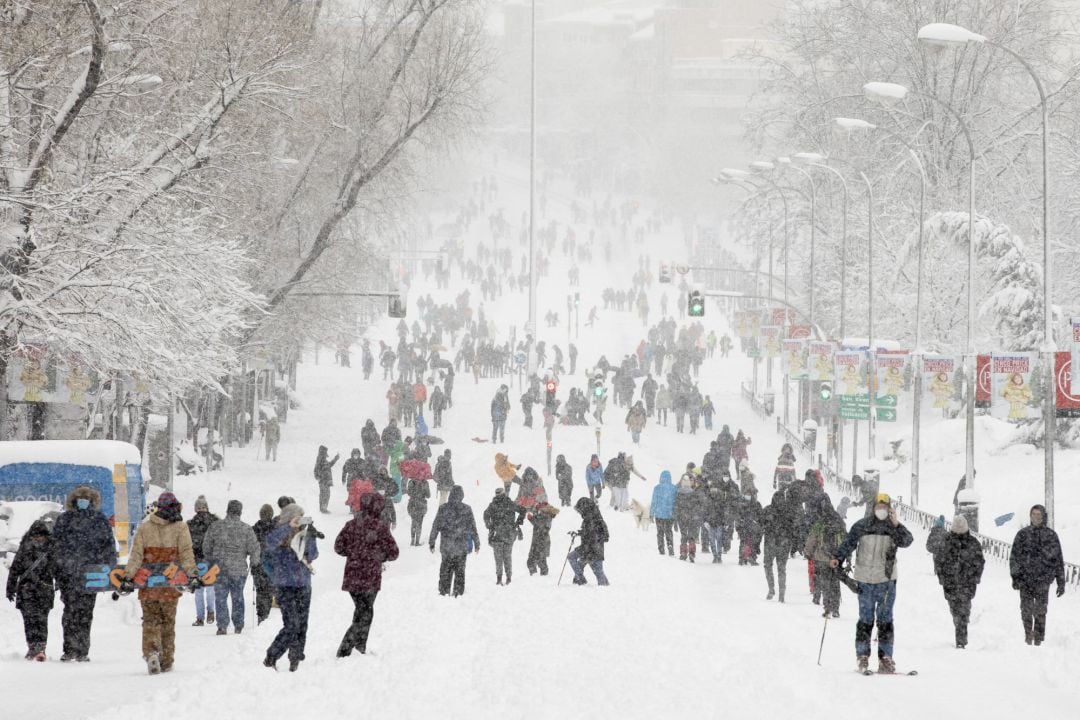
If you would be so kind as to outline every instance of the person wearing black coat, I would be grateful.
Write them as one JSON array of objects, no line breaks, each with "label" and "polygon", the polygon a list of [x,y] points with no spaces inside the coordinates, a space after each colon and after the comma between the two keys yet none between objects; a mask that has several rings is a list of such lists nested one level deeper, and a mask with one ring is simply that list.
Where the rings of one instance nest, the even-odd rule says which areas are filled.
[{"label": "person wearing black coat", "polygon": [[739,565],[758,565],[757,558],[760,550],[761,532],[761,518],[762,508],[754,492],[744,492],[740,497],[737,504],[735,529],[739,539]]},{"label": "person wearing black coat", "polygon": [[1013,542],[1010,563],[1013,589],[1019,590],[1021,599],[1021,615],[1027,644],[1041,645],[1045,637],[1045,628],[1050,584],[1056,580],[1058,597],[1063,596],[1065,589],[1064,561],[1059,539],[1055,531],[1045,525],[1046,512],[1042,504],[1031,507],[1030,516],[1031,524],[1018,532]]},{"label": "person wearing black coat", "polygon": [[[253,568],[251,573],[256,592],[256,610],[257,624],[268,619],[273,602],[273,589],[264,564],[260,563]],[[274,512],[273,507],[267,503],[260,507],[259,515],[260,519],[251,527],[260,545],[261,556],[266,558],[266,537],[275,528]]]},{"label": "person wearing black coat", "polygon": [[114,566],[117,560],[116,543],[108,520],[100,510],[101,502],[100,493],[88,486],[80,486],[71,492],[66,499],[65,510],[57,519],[53,528],[53,542],[57,568],[57,582],[64,607],[62,616],[63,642],[62,661],[87,662],[90,644],[90,635],[97,593],[85,589],[84,574],[88,566]]},{"label": "person wearing black coat", "polygon": [[961,650],[967,645],[967,633],[972,601],[981,578],[985,562],[981,545],[977,539],[970,534],[967,519],[962,515],[956,515],[949,531],[934,554],[934,569],[942,588],[954,622],[956,647]]},{"label": "person wearing black coat", "polygon": [[545,502],[539,504],[535,510],[527,515],[527,519],[533,526],[533,532],[527,561],[527,565],[530,575],[534,575],[538,568],[541,576],[548,575],[547,559],[550,554],[550,531],[554,517],[558,514],[559,510]]},{"label": "person wearing black coat", "polygon": [[480,542],[472,509],[463,503],[464,491],[460,486],[454,486],[449,495],[447,503],[439,507],[432,525],[429,541],[430,551],[434,553],[437,539],[441,537],[440,550],[442,558],[439,571],[438,593],[443,596],[451,594],[451,582],[453,586],[453,597],[463,595],[465,587],[465,569],[467,554],[472,551],[480,552]]},{"label": "person wearing black coat", "polygon": [[[764,540],[764,569],[768,587],[767,600],[777,597],[779,602],[784,603],[786,585],[786,564],[793,547],[792,541],[795,536],[795,528],[799,519],[795,511],[795,506],[784,490],[776,490],[769,505],[761,513],[761,523]],[[774,583],[773,570],[774,562],[776,566],[776,583]]]},{"label": "person wearing black coat", "polygon": [[21,540],[10,569],[6,586],[6,596],[22,614],[28,651],[25,657],[29,660],[44,661],[48,635],[48,617],[54,603],[56,569],[51,530],[43,520],[37,520],[31,526]]},{"label": "person wearing black coat", "polygon": [[338,454],[332,459],[328,459],[328,449],[324,446],[319,446],[313,473],[319,487],[319,501],[320,513],[329,514],[328,506],[333,479],[333,467],[339,458]]},{"label": "person wearing black coat", "polygon": [[427,481],[422,479],[409,479],[405,492],[408,496],[407,511],[411,520],[411,546],[420,546],[422,530],[423,519],[427,511],[427,501],[431,495],[430,489]]},{"label": "person wearing black coat", "polygon": [[573,488],[572,471],[571,466],[567,463],[564,455],[561,454],[557,456],[555,471],[557,481],[558,491],[561,506],[568,507],[571,505],[571,501]]},{"label": "person wearing black coat", "polygon": [[375,457],[379,448],[381,447],[381,440],[380,435],[372,420],[368,419],[361,431],[361,442],[365,457],[370,459]]},{"label": "person wearing black coat", "polygon": [[440,506],[446,503],[448,499],[450,490],[454,487],[453,471],[451,461],[451,450],[447,448],[437,461],[434,471],[434,477],[438,494],[438,498]]},{"label": "person wearing black coat", "polygon": [[573,584],[578,585],[586,585],[587,581],[583,573],[585,565],[590,565],[599,585],[604,586],[610,585],[603,568],[604,554],[604,545],[609,539],[608,529],[595,502],[587,497],[578,499],[574,507],[582,518],[582,524],[575,536],[581,540],[579,546],[571,551],[568,557],[568,561],[574,573]]},{"label": "person wearing black coat", "polygon": [[696,543],[704,521],[706,497],[698,481],[694,480],[684,481],[680,482],[675,501],[674,512],[674,518],[680,533],[679,559],[684,561],[695,562],[696,554]]},{"label": "person wearing black coat", "polygon": [[348,486],[352,480],[363,475],[366,465],[358,448],[353,448],[349,458],[343,463],[341,479],[342,485]]},{"label": "person wearing black coat", "polygon": [[504,573],[507,585],[511,583],[512,569],[512,551],[514,542],[522,537],[521,525],[524,520],[524,510],[510,499],[503,488],[497,488],[493,499],[483,514],[483,520],[488,532],[488,542],[494,550],[497,584],[502,586]]}]

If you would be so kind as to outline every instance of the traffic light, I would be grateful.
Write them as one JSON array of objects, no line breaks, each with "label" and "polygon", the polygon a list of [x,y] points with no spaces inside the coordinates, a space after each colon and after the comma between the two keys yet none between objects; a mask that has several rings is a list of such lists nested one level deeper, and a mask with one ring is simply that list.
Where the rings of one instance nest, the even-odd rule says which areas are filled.
[{"label": "traffic light", "polygon": [[827,401],[831,400],[833,394],[832,383],[828,381],[822,381],[819,386],[819,398],[823,401]]},{"label": "traffic light", "polygon": [[575,307],[578,307],[580,304],[580,292],[575,292],[574,295],[573,302]]},{"label": "traffic light", "polygon": [[688,296],[688,309],[687,313],[689,317],[703,317],[705,313],[705,308],[704,297],[701,292],[696,290],[690,292]]},{"label": "traffic light", "polygon": [[392,318],[405,318],[407,314],[406,298],[401,295],[390,295],[388,299],[388,316]]},{"label": "traffic light", "polygon": [[661,263],[659,267],[659,283],[670,283],[672,280],[671,272],[671,268],[668,264]]}]

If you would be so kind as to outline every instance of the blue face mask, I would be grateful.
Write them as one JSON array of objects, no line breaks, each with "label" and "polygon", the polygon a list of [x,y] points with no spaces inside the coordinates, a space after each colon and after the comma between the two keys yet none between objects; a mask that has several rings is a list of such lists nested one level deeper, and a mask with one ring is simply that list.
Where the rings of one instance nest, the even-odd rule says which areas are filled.
[{"label": "blue face mask", "polygon": [[90,500],[86,498],[80,498],[76,500],[76,507],[81,510],[85,510],[89,509],[90,505]]}]

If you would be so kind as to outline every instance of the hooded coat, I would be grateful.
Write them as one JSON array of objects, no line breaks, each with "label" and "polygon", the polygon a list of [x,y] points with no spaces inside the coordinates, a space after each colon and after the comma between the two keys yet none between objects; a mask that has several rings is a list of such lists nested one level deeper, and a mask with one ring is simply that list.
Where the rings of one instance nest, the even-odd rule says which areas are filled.
[{"label": "hooded coat", "polygon": [[589,463],[586,468],[585,473],[587,486],[594,487],[603,485],[604,480],[604,473],[603,466],[599,463],[599,459],[597,455],[593,454]]},{"label": "hooded coat", "polygon": [[520,527],[524,520],[524,510],[517,505],[504,493],[497,493],[483,513],[483,521],[489,532],[489,543],[513,543],[521,532]]},{"label": "hooded coat", "polygon": [[650,517],[659,520],[670,520],[674,519],[675,500],[677,492],[676,486],[672,483],[671,474],[665,470],[660,475],[659,483],[654,487],[650,504]]},{"label": "hooded coat", "polygon": [[[52,534],[47,524],[41,520],[36,520],[23,536],[10,568],[6,585],[6,597],[14,602],[18,610],[28,609],[49,610],[54,604],[56,568]],[[45,536],[44,541],[39,543],[31,539],[36,536]]]},{"label": "hooded coat", "polygon": [[580,545],[579,550],[579,557],[582,562],[587,563],[604,560],[604,545],[609,539],[608,529],[599,509],[594,501],[588,498],[582,497],[575,504],[575,510],[582,516],[582,522],[579,532]]},{"label": "hooded coat", "polygon": [[[108,519],[100,512],[101,501],[99,492],[87,486],[82,486],[71,491],[66,499],[65,510],[55,521],[52,535],[59,582],[79,590],[83,590],[83,574],[88,565],[105,565],[112,567],[117,561],[116,545]],[[91,505],[85,510],[78,509],[76,502],[80,499],[88,499]]]},{"label": "hooded coat", "polygon": [[342,591],[361,593],[377,592],[381,590],[382,564],[399,558],[399,549],[387,525],[381,518],[387,501],[380,495],[372,493],[362,497],[358,514],[344,526],[335,540],[334,552],[346,558],[342,584]]},{"label": "hooded coat", "polygon": [[460,486],[455,486],[450,492],[446,503],[439,507],[432,525],[429,540],[430,549],[434,550],[437,539],[441,537],[440,552],[444,555],[461,556],[480,546],[480,542],[472,509],[463,502],[464,492]]},{"label": "hooded coat", "polygon": [[[126,577],[129,581],[144,564],[173,563],[179,564],[191,579],[198,576],[191,534],[188,525],[180,519],[168,520],[155,513],[140,525],[132,543],[125,571]],[[175,588],[142,588],[139,592],[139,600],[170,600],[178,598],[182,592]]]},{"label": "hooded coat", "polygon": [[958,533],[950,532],[943,539],[938,551],[934,553],[934,570],[946,595],[962,595],[972,597],[981,578],[985,562],[981,544],[970,532]]},{"label": "hooded coat", "polygon": [[556,462],[555,471],[557,482],[559,497],[569,499],[572,494],[573,489],[572,470],[571,466],[567,463],[563,455],[559,455]]},{"label": "hooded coat", "polygon": [[516,477],[518,467],[509,462],[508,456],[502,453],[495,454],[495,462],[494,469],[496,474],[504,484],[509,483]]},{"label": "hooded coat", "polygon": [[[1034,588],[1043,585],[1048,585],[1055,579],[1060,587],[1065,583],[1064,562],[1058,535],[1054,530],[1046,526],[1045,522],[1038,526],[1030,525],[1021,529],[1017,534],[1013,542],[1010,560],[1010,573],[1014,582],[1026,588]],[[1045,508],[1041,505],[1034,505],[1032,510],[1039,509],[1046,518]]]}]

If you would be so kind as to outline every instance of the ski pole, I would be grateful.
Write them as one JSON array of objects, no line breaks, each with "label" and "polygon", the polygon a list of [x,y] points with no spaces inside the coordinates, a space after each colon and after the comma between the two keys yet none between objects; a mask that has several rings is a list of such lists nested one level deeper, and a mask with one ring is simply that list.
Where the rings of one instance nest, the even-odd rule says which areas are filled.
[{"label": "ski pole", "polygon": [[561,581],[564,575],[566,567],[568,563],[569,555],[572,551],[574,540],[576,536],[575,532],[572,531],[569,533],[571,537],[570,544],[564,562],[557,584],[557,588],[561,583]]},{"label": "ski pole", "polygon": [[817,665],[820,666],[824,643],[827,627],[829,617],[826,613],[825,620],[821,641],[819,648],[819,652],[817,660]]}]

